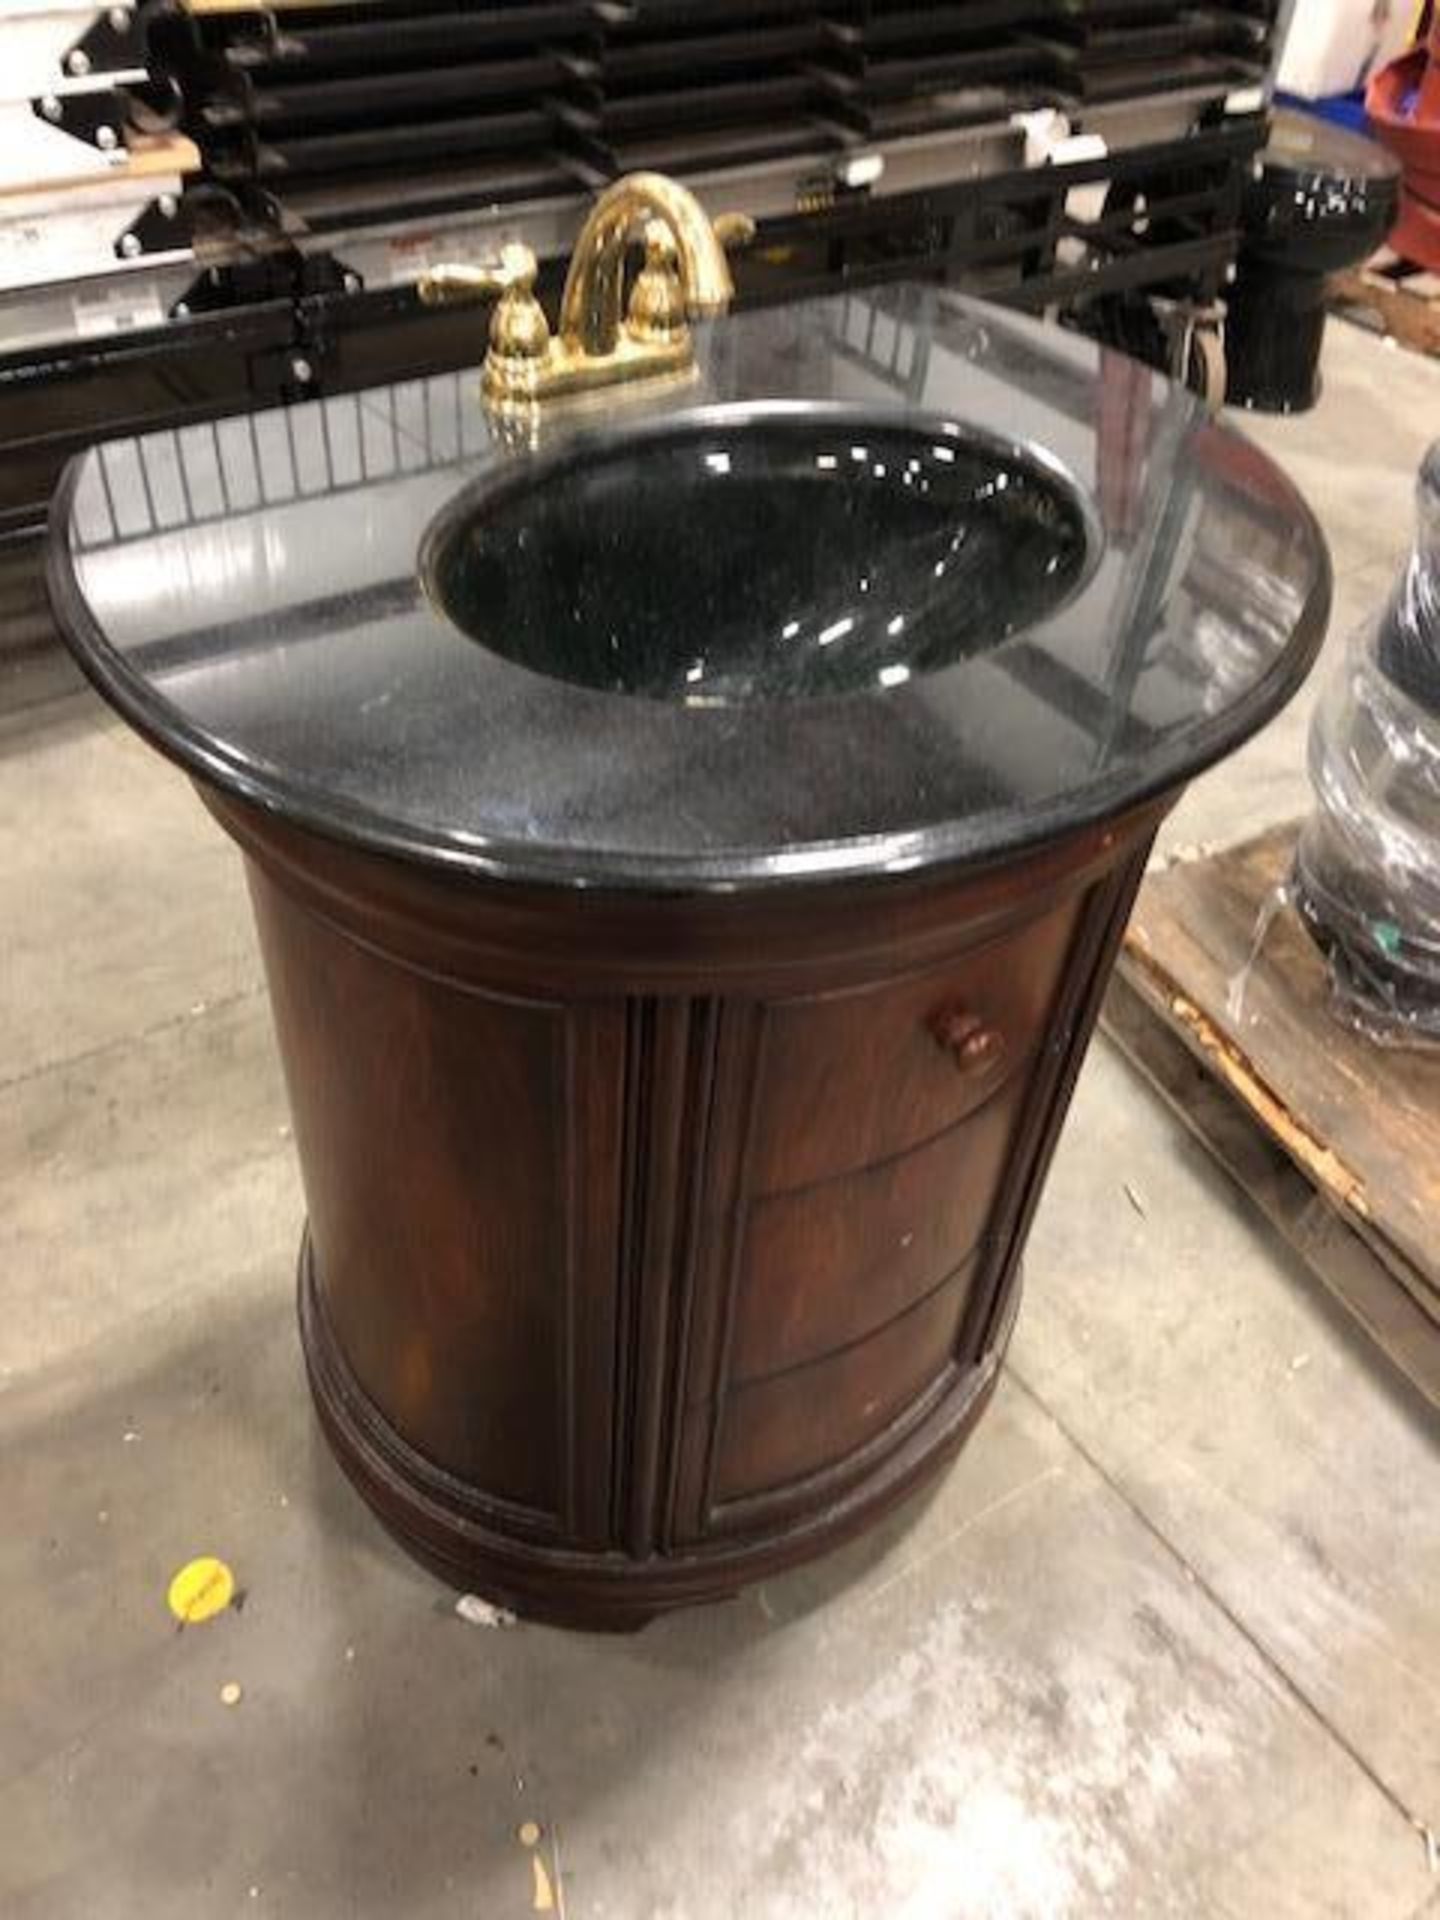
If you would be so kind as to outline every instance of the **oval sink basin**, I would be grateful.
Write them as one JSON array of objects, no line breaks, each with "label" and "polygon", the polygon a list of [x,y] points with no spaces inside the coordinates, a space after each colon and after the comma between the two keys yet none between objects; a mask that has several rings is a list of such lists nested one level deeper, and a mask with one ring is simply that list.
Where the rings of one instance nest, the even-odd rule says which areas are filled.
[{"label": "oval sink basin", "polygon": [[1057,471],[986,438],[940,425],[884,424],[821,410],[800,415],[748,413],[736,421],[693,417],[611,443],[590,442],[517,468],[462,495],[435,521],[422,547],[421,570],[430,598],[456,626],[491,651],[531,671],[600,691],[701,705],[842,695],[897,686],[995,646],[1056,609],[1085,576],[1093,542],[1077,492]]}]

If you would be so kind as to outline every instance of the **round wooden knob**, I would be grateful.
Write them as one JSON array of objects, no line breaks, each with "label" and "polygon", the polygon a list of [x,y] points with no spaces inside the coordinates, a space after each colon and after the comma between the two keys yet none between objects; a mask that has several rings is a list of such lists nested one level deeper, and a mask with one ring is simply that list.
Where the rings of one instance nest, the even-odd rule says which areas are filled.
[{"label": "round wooden knob", "polygon": [[955,1005],[941,1008],[931,1019],[931,1030],[937,1041],[951,1056],[957,1068],[964,1073],[977,1073],[992,1067],[1002,1056],[1005,1044],[1003,1033],[966,1007]]}]

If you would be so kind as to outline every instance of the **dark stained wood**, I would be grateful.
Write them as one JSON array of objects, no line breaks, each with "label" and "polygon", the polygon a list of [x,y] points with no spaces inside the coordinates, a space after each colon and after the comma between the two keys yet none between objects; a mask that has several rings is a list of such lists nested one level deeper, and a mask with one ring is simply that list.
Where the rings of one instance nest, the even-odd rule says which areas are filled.
[{"label": "dark stained wood", "polygon": [[754,1178],[762,1190],[782,1189],[862,1167],[931,1138],[995,1095],[1010,1074],[1019,1071],[1055,995],[1083,898],[1074,893],[1042,916],[1030,918],[963,957],[897,984],[889,981],[832,995],[788,1000],[771,1007],[768,1022]]},{"label": "dark stained wood", "polygon": [[203,797],[247,855],[310,1212],[301,1276],[301,1328],[317,1407],[340,1462],[397,1538],[448,1577],[547,1619],[618,1627],[717,1594],[826,1547],[888,1508],[956,1446],[988,1396],[1015,1310],[1020,1248],[1146,849],[1166,801],[993,870],[690,898],[517,888],[358,853],[208,791]]},{"label": "dark stained wood", "polygon": [[748,895],[617,892],[486,883],[442,868],[378,856],[300,828],[206,787],[200,797],[242,850],[254,856],[294,901],[379,949],[440,977],[528,995],[541,978],[564,983],[567,994],[691,995],[700,980],[715,994],[774,998],[872,983],[940,963],[1112,871],[1127,850],[1155,829],[1175,795],[999,865],[972,871],[963,881],[940,874],[904,874],[857,883],[780,885]]},{"label": "dark stained wood", "polygon": [[[750,1517],[743,1502],[721,1511],[711,1538],[682,1544],[642,1564],[620,1553],[574,1552],[494,1520],[492,1509],[465,1482],[445,1475],[408,1447],[356,1386],[320,1307],[307,1241],[302,1244],[299,1298],[301,1338],[317,1414],[341,1467],[390,1532],[413,1556],[456,1587],[475,1588],[537,1620],[601,1630],[634,1630],[665,1609],[713,1601],[842,1543],[891,1510],[952,1457],[986,1407],[997,1381],[1008,1328],[984,1365],[952,1371],[938,1391],[916,1406],[913,1419],[881,1436],[842,1481],[826,1482],[822,1521],[789,1519],[786,1502],[766,1497]],[[817,1489],[806,1483],[806,1497],[814,1507]]]},{"label": "dark stained wood", "polygon": [[250,876],[307,1197],[311,1235],[329,1316],[356,1379],[388,1421],[439,1467],[480,1479],[489,1493],[558,1521],[564,1502],[561,1463],[567,1248],[565,1138],[566,1010],[557,1004],[502,1001],[403,970],[308,915],[295,915],[261,872]]},{"label": "dark stained wood", "polygon": [[764,1195],[754,1200],[746,1223],[732,1367],[736,1383],[813,1359],[877,1330],[939,1284],[971,1250],[984,1227],[986,1204],[996,1192],[1012,1139],[1028,1075],[1013,1078],[981,1110],[926,1144],[892,1160],[794,1192]]},{"label": "dark stained wood", "polygon": [[624,1058],[627,1038],[624,1006],[605,1001],[586,1003],[582,1017],[568,1020],[565,1083],[566,1174],[563,1208],[568,1234],[565,1315],[557,1388],[563,1399],[566,1536],[583,1550],[604,1550],[611,1541],[617,1362],[620,1345],[616,1290],[607,1284],[622,1229],[622,1199],[618,1182],[593,1179],[592,1169],[617,1164],[623,1153],[624,1112],[615,1061]]},{"label": "dark stained wood", "polygon": [[735,1385],[725,1400],[713,1489],[718,1504],[769,1491],[844,1461],[899,1416],[951,1368],[956,1339],[971,1280],[971,1262],[877,1332],[845,1350],[773,1376]]},{"label": "dark stained wood", "polygon": [[[1325,961],[1289,905],[1279,907],[1255,950],[1258,919],[1290,874],[1297,829],[1293,822],[1204,859],[1177,864],[1146,881],[1125,944],[1120,973],[1129,992],[1126,1023],[1117,1036],[1206,1141],[1231,1166],[1264,1170],[1267,1162],[1235,1144],[1234,1128],[1220,1129],[1212,1099],[1180,1101],[1170,1059],[1148,1045],[1139,1056],[1135,1037],[1140,1009],[1187,1050],[1220,1095],[1283,1155],[1343,1224],[1343,1236],[1325,1235],[1326,1257],[1310,1263],[1413,1379],[1434,1392],[1440,1366],[1440,1054],[1379,1045],[1335,1019]],[[1290,1189],[1267,1177],[1258,1198],[1293,1243],[1321,1244]],[[1378,1272],[1409,1301],[1384,1309],[1377,1291]],[[1435,1352],[1422,1358],[1421,1324],[1428,1324]],[[1351,1239],[1370,1254],[1369,1264],[1356,1260]]]}]

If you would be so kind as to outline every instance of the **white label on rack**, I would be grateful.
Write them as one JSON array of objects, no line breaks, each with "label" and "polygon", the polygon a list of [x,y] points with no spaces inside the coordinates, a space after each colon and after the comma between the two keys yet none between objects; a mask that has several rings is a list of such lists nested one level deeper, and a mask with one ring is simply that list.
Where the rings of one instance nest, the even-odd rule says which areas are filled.
[{"label": "white label on rack", "polygon": [[[1071,187],[1065,195],[1065,212],[1070,219],[1092,225],[1101,218],[1110,184],[1108,177]],[[1092,163],[1108,156],[1107,144],[1101,136],[1093,134],[1078,134],[1058,142],[1051,151],[1052,164],[1057,165]]]},{"label": "white label on rack", "polygon": [[74,296],[72,307],[77,334],[84,339],[162,324],[165,316],[158,292],[152,287],[138,285],[103,289]]},{"label": "white label on rack", "polygon": [[444,264],[495,266],[503,246],[518,239],[519,235],[498,226],[448,233],[399,236],[389,241],[387,248],[389,277],[391,285],[408,285],[426,273]]},{"label": "white label on rack", "polygon": [[841,185],[852,190],[857,190],[873,186],[882,178],[885,170],[885,160],[883,155],[871,152],[851,156],[837,163],[836,176]]},{"label": "white label on rack", "polygon": [[403,236],[390,240],[386,248],[392,284],[402,284],[416,279],[439,264],[445,252],[432,234]]}]

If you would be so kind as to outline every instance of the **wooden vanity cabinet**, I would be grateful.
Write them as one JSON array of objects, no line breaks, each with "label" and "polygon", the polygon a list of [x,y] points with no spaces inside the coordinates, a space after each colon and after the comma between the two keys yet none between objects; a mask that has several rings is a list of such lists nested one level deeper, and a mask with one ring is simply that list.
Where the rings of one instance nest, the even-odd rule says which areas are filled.
[{"label": "wooden vanity cabinet", "polygon": [[489,883],[348,848],[206,789],[205,800],[246,853],[310,1214],[299,1270],[302,1335],[318,1410],[341,1464],[388,1528],[446,1578],[544,1619],[630,1627],[668,1607],[717,1596],[840,1540],[898,1500],[957,1445],[990,1394],[1015,1310],[1022,1243],[1162,804],[982,871],[715,895],[577,891]]}]

